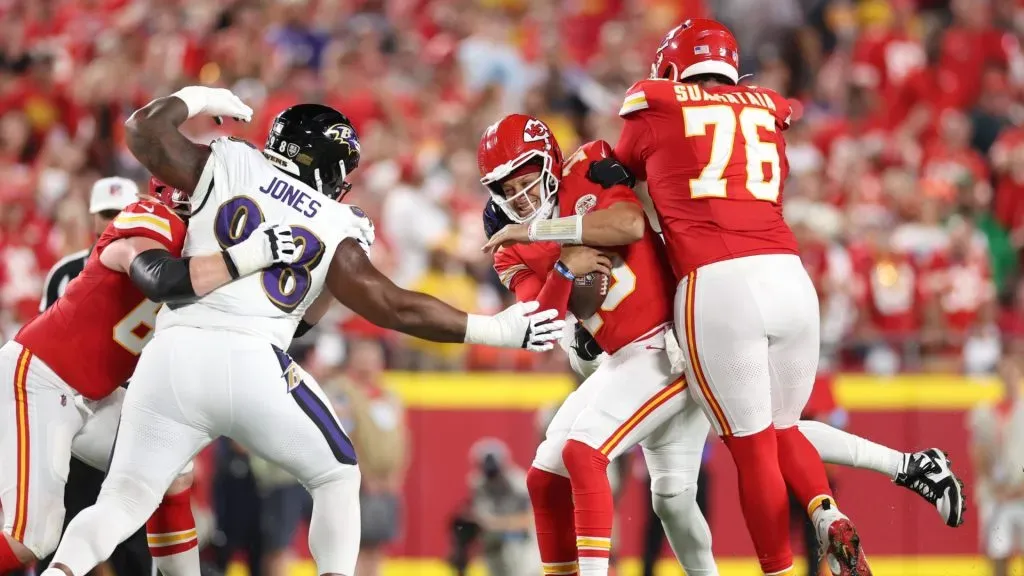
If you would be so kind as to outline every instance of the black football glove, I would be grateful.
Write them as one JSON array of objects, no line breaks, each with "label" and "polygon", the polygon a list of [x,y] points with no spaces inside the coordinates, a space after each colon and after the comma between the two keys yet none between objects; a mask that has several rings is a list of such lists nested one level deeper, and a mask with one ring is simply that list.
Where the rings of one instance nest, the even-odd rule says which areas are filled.
[{"label": "black football glove", "polygon": [[513,223],[501,208],[495,204],[493,200],[489,200],[487,203],[483,212],[483,221],[486,238],[489,239],[506,226]]},{"label": "black football glove", "polygon": [[603,351],[590,332],[584,327],[582,323],[577,323],[575,327],[574,342],[571,347],[578,357],[584,361],[594,361]]},{"label": "black football glove", "polygon": [[600,184],[604,189],[608,189],[616,185],[624,185],[631,188],[635,185],[636,180],[633,174],[620,162],[614,158],[609,157],[596,161],[591,162],[587,172],[587,178],[593,182]]}]

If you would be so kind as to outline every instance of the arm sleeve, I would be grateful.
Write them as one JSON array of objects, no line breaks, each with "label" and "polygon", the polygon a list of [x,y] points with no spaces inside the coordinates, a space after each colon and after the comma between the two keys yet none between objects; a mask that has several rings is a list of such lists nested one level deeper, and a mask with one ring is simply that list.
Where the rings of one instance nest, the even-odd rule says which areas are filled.
[{"label": "arm sleeve", "polygon": [[642,204],[633,189],[623,185],[616,185],[611,188],[604,190],[599,194],[596,209],[605,209],[622,202],[626,202],[642,206]]},{"label": "arm sleeve", "polygon": [[510,264],[500,262],[500,251],[495,264],[496,269],[503,284],[516,295],[517,301],[522,302],[537,300],[540,304],[540,310],[554,309],[559,312],[558,318],[562,320],[565,316],[573,283],[553,269],[543,279],[524,264]]},{"label": "arm sleeve", "polygon": [[156,303],[196,297],[189,271],[189,258],[175,258],[168,251],[157,249],[151,249],[138,254],[131,262],[128,273],[131,280],[148,299]]},{"label": "arm sleeve", "polygon": [[637,114],[631,114],[625,118],[620,136],[615,148],[615,157],[629,170],[633,173],[637,181],[647,181],[646,165],[649,149],[649,142],[652,132],[646,120]]}]

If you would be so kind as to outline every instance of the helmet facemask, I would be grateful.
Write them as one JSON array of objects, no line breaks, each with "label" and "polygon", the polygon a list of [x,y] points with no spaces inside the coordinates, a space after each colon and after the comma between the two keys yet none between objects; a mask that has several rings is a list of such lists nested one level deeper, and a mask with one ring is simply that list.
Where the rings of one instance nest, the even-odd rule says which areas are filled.
[{"label": "helmet facemask", "polygon": [[[530,150],[511,161],[499,166],[483,177],[481,181],[487,188],[496,205],[515,223],[524,224],[539,218],[545,219],[550,216],[556,203],[559,180],[553,169],[553,160],[549,154],[540,150]],[[506,180],[517,176],[516,172],[521,168],[535,162],[540,165],[540,171],[536,173],[536,178],[511,196],[506,197],[502,184]],[[533,210],[523,216],[517,212],[515,205],[522,197]],[[535,190],[540,191],[537,195],[539,202],[535,202],[529,193]]]}]

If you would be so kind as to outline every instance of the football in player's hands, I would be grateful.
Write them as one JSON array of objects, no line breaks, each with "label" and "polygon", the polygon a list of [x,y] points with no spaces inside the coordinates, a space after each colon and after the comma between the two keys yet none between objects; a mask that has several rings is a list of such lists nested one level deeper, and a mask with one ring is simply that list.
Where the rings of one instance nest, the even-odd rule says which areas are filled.
[{"label": "football in player's hands", "polygon": [[609,280],[608,276],[599,272],[594,272],[576,278],[570,294],[568,306],[573,315],[580,319],[586,319],[598,312],[608,292]]}]

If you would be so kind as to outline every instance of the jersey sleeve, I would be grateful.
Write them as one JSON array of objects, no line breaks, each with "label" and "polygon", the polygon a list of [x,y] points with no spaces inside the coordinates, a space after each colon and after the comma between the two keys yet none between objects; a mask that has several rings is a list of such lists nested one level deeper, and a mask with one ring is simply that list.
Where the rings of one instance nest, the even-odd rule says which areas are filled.
[{"label": "jersey sleeve", "polygon": [[233,137],[222,137],[214,140],[209,145],[211,152],[195,190],[190,193],[191,207],[191,212],[194,216],[202,209],[213,194],[215,187],[226,190],[232,190],[240,183],[245,181],[244,176],[253,173],[252,159],[254,153],[259,154],[258,149],[249,142]]},{"label": "jersey sleeve", "polygon": [[[494,269],[498,276],[503,286],[511,291],[516,292],[516,287],[522,282],[536,276],[530,269],[528,265],[520,258],[514,249],[506,248],[502,248],[497,251],[494,256]],[[542,282],[539,282],[531,299],[538,293]]]},{"label": "jersey sleeve", "polygon": [[185,238],[186,227],[182,219],[165,206],[155,202],[145,200],[130,205],[115,217],[104,234],[110,234],[106,244],[122,238],[141,237],[148,238],[159,243],[175,257],[180,257]]},{"label": "jersey sleeve", "polygon": [[647,118],[650,114],[652,102],[648,93],[649,89],[642,83],[637,83],[627,93],[619,112],[624,121],[622,130],[614,151],[615,157],[632,172],[638,181],[643,181],[647,180],[646,169],[646,161],[654,149],[654,132]]},{"label": "jersey sleeve", "polygon": [[778,126],[783,130],[788,129],[793,121],[798,119],[794,109],[792,102],[775,91],[768,88],[758,87],[753,90],[758,93],[763,97],[769,99],[775,108],[774,114]]}]

